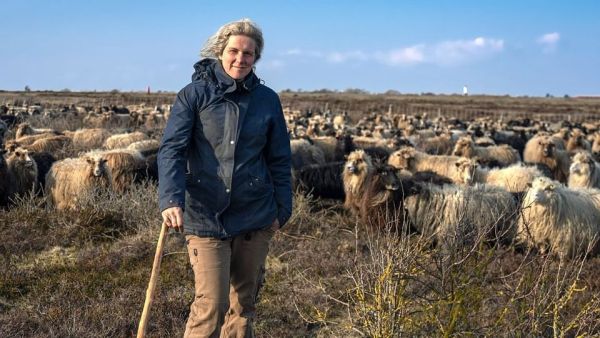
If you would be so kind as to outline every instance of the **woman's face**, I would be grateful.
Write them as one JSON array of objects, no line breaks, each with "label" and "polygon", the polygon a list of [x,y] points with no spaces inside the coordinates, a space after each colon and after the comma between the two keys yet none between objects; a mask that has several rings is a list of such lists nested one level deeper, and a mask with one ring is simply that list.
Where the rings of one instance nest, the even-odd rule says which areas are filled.
[{"label": "woman's face", "polygon": [[229,37],[227,44],[224,49],[222,54],[219,58],[223,67],[228,75],[235,79],[242,79],[248,75],[252,70],[255,60],[255,54],[256,46],[255,42],[252,38],[242,35],[234,35]]}]

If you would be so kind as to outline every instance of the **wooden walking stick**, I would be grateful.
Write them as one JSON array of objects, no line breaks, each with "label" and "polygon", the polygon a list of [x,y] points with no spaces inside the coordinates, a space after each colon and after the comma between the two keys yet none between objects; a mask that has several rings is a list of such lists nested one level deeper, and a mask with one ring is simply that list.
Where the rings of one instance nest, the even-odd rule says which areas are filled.
[{"label": "wooden walking stick", "polygon": [[144,306],[139,325],[137,333],[137,338],[141,338],[145,337],[146,330],[146,326],[148,319],[151,305],[154,297],[154,293],[158,278],[163,251],[164,246],[168,233],[168,228],[165,222],[163,222],[160,233],[158,241],[152,269],[151,275],[147,290],[146,295]]}]

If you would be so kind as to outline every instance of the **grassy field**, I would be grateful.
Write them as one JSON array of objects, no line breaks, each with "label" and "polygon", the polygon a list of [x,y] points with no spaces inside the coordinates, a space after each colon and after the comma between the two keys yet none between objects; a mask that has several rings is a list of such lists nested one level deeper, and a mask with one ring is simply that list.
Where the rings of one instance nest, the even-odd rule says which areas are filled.
[{"label": "grassy field", "polygon": [[[359,222],[342,208],[340,202],[313,199],[302,194],[295,194],[293,215],[286,227],[275,235],[267,261],[267,277],[258,306],[256,329],[258,337],[521,336],[587,337],[600,335],[600,257],[565,261],[508,246],[489,246],[479,242],[467,247],[457,247],[444,250],[431,247],[429,239],[398,229],[372,229]],[[30,196],[17,201],[15,206],[0,212],[0,333],[0,337],[129,337],[135,334],[142,308],[160,226],[156,185],[148,181],[123,195],[108,193],[99,198],[83,200],[79,211],[57,211],[45,205],[42,197]],[[193,277],[182,236],[174,233],[169,236],[148,328],[148,337],[182,336],[193,295]],[[432,110],[442,110],[454,103],[464,110],[492,105],[517,110],[517,101],[530,108],[547,99],[480,98],[462,97],[398,96],[399,103],[429,105]],[[359,107],[379,104],[380,97],[360,94],[329,95],[329,101],[318,94],[282,93],[282,101],[299,109],[314,107]],[[17,93],[24,100],[62,104],[75,100],[80,103],[112,99],[121,93],[54,93],[47,102],[35,93]],[[586,114],[597,114],[599,99],[548,99],[547,114],[571,110]],[[60,121],[47,121],[48,128],[75,125]],[[145,94],[131,94],[127,99],[142,101]],[[5,92],[0,94],[0,103],[15,97]],[[148,104],[158,102],[160,94],[151,94]],[[164,100],[172,100],[174,94],[164,94]]]}]

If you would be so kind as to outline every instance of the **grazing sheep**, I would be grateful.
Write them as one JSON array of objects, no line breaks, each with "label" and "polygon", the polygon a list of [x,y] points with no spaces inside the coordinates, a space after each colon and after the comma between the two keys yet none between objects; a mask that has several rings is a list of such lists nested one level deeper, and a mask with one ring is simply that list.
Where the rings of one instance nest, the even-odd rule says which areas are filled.
[{"label": "grazing sheep", "polygon": [[56,136],[59,134],[55,133],[40,133],[42,134],[26,135],[19,138],[16,138],[7,143],[7,145],[11,142],[16,143],[21,146],[26,146],[30,145],[36,141],[42,139]]},{"label": "grazing sheep", "polygon": [[109,130],[102,128],[86,128],[66,133],[67,135],[72,137],[73,143],[74,148],[82,151],[86,151],[99,148],[103,146],[104,142],[111,134]]},{"label": "grazing sheep", "polygon": [[373,173],[374,169],[370,156],[365,153],[364,151],[359,149],[352,152],[348,155],[348,159],[345,163],[342,176],[344,185],[345,201],[344,206],[349,210],[355,214],[358,214],[360,207],[362,196],[366,187],[366,183],[370,178]]},{"label": "grazing sheep", "polygon": [[541,177],[534,180],[522,203],[522,211],[518,221],[518,228],[517,239],[521,242],[536,248],[542,253],[549,252],[563,258],[575,257],[587,253],[593,256],[598,254],[600,247],[598,240],[600,233],[600,190],[594,189],[570,189],[557,182],[545,177]]},{"label": "grazing sheep", "polygon": [[471,185],[477,183],[482,183],[503,188],[510,192],[523,192],[527,190],[531,182],[537,177],[545,176],[537,167],[525,166],[521,163],[512,165],[505,168],[496,168],[492,169],[480,167],[475,159],[463,159],[462,161],[458,161],[456,165],[464,180],[459,183]]},{"label": "grazing sheep", "polygon": [[136,150],[138,151],[145,157],[149,156],[153,154],[157,154],[158,150],[160,146],[160,142],[158,140],[150,139],[148,140],[136,141],[127,146],[127,149],[132,150]]},{"label": "grazing sheep", "polygon": [[415,148],[422,152],[433,155],[450,155],[454,146],[452,138],[450,134],[442,134],[438,136],[428,137],[421,137],[410,140],[415,144]]},{"label": "grazing sheep", "polygon": [[68,151],[71,147],[73,142],[71,138],[67,136],[63,135],[58,135],[56,136],[48,137],[37,140],[31,144],[25,147],[29,150],[35,152],[47,152],[51,153],[64,152]]},{"label": "grazing sheep", "polygon": [[70,209],[75,209],[79,200],[83,197],[89,194],[94,194],[101,190],[110,188],[111,184],[111,178],[110,171],[106,165],[106,159],[99,154],[93,154],[77,158],[68,158],[54,163],[46,177],[46,192],[50,202],[59,210]]},{"label": "grazing sheep", "polygon": [[489,164],[497,164],[503,167],[519,162],[521,159],[519,153],[510,146],[506,145],[483,147],[476,146],[473,140],[469,137],[463,137],[458,140],[453,150],[452,154],[456,156],[461,156],[469,158],[475,157],[479,158],[479,161]]},{"label": "grazing sheep", "polygon": [[109,137],[104,141],[104,147],[109,150],[112,149],[124,148],[130,145],[131,143],[148,139],[148,135],[142,132],[134,132],[132,133],[117,134]]},{"label": "grazing sheep", "polygon": [[298,188],[301,190],[311,194],[315,197],[324,198],[330,198],[343,201],[345,199],[344,184],[342,177],[345,162],[341,161],[322,164],[315,164],[303,166],[302,168],[293,171],[294,183],[295,189]]},{"label": "grazing sheep", "polygon": [[39,129],[41,128],[35,128],[31,127],[28,123],[24,122],[18,125],[15,132],[15,139],[18,139],[23,137],[27,135],[48,134],[52,134],[57,135],[60,133],[52,129],[48,128]]},{"label": "grazing sheep", "polygon": [[11,195],[15,196],[23,195],[30,191],[32,191],[38,182],[38,168],[36,163],[30,155],[28,150],[20,147],[9,153],[6,162],[12,187],[11,191]]},{"label": "grazing sheep", "polygon": [[431,155],[421,152],[409,147],[405,147],[393,152],[388,159],[388,164],[397,169],[403,170],[407,170],[413,173],[425,171],[430,171],[434,173],[447,178],[456,183],[464,181],[460,173],[457,169],[456,163],[460,158],[456,156],[440,155]]},{"label": "grazing sheep", "polygon": [[566,150],[559,150],[562,146],[557,138],[545,135],[535,136],[527,142],[524,153],[524,162],[527,164],[544,164],[551,170],[554,179],[566,184],[569,173],[570,159]]},{"label": "grazing sheep", "polygon": [[406,197],[417,192],[415,182],[412,178],[401,180],[397,177],[394,168],[388,165],[377,165],[374,170],[373,174],[366,183],[366,187],[360,200],[359,215],[364,223],[378,229],[389,229],[397,231],[402,229],[401,227],[404,223],[404,211],[403,202]]},{"label": "grazing sheep", "polygon": [[420,233],[442,247],[451,248],[456,245],[472,244],[480,238],[487,242],[510,242],[514,237],[517,206],[512,194],[500,188],[483,185],[476,185],[472,187],[454,186],[446,185],[442,187],[427,184],[423,184],[419,193],[406,198],[404,204],[411,226]]},{"label": "grazing sheep", "polygon": [[295,140],[291,140],[290,144],[292,156],[292,168],[298,170],[305,166],[314,164],[321,165],[326,163],[324,151],[319,147],[311,143],[310,139],[299,139]]},{"label": "grazing sheep", "polygon": [[115,192],[122,193],[128,190],[131,185],[135,182],[144,179],[140,175],[146,168],[146,161],[139,151],[124,149],[116,149],[112,150],[104,150],[106,151],[95,150],[87,153],[86,155],[91,156],[99,155],[106,160],[106,165],[109,169],[111,176],[112,187]]},{"label": "grazing sheep", "polygon": [[324,137],[313,137],[309,140],[315,145],[322,149],[325,156],[325,162],[344,161],[345,156],[351,152],[356,149],[353,142],[353,138],[349,135],[339,135],[341,136],[332,137],[328,136]]},{"label": "grazing sheep", "polygon": [[594,160],[590,154],[586,152],[579,152],[573,157],[568,180],[568,188],[600,188],[600,166]]},{"label": "grazing sheep", "polygon": [[578,151],[578,150],[589,151],[591,150],[591,144],[585,139],[585,135],[581,130],[576,128],[572,130],[570,135],[567,141],[566,148],[567,152],[574,153]]}]

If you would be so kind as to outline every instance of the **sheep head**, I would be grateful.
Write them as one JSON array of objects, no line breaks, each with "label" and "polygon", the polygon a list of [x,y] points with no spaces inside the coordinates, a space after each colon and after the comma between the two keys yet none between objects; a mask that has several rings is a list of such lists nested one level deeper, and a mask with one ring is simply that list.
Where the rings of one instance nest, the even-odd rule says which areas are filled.
[{"label": "sheep head", "polygon": [[470,158],[459,158],[454,164],[459,175],[461,179],[462,183],[469,185],[473,183],[476,168],[478,167],[478,163],[476,159]]},{"label": "sheep head", "polygon": [[595,163],[591,155],[586,152],[578,152],[573,158],[572,163],[569,170],[571,174],[581,175],[590,177],[592,173],[595,168]]},{"label": "sheep head", "polygon": [[463,137],[459,139],[458,139],[455,146],[452,155],[457,156],[470,157],[470,154],[472,154],[474,146],[474,144],[473,140],[469,137]]},{"label": "sheep head", "polygon": [[539,141],[538,144],[541,150],[544,157],[553,157],[554,155],[554,151],[556,147],[555,143],[553,143],[550,137],[544,136],[546,137],[542,137]]},{"label": "sheep head", "polygon": [[373,169],[373,165],[370,156],[361,149],[353,151],[349,154],[346,163],[344,167],[344,174],[361,175],[371,173]]},{"label": "sheep head", "polygon": [[547,204],[554,199],[555,194],[555,190],[559,187],[559,183],[550,179],[546,177],[537,177],[532,181],[531,186],[527,194],[531,203],[543,204]]},{"label": "sheep head", "polygon": [[89,176],[92,176],[98,178],[104,176],[106,176],[108,172],[107,161],[102,155],[98,154],[92,155],[85,155],[84,159],[88,165],[89,172]]},{"label": "sheep head", "polygon": [[416,149],[409,147],[404,147],[394,152],[389,156],[388,160],[388,164],[397,169],[403,169],[408,170],[412,161],[414,160],[416,153]]},{"label": "sheep head", "polygon": [[16,147],[13,151],[10,152],[7,161],[8,165],[14,168],[19,168],[30,169],[35,166],[35,162],[30,155],[29,150],[20,147]]}]

